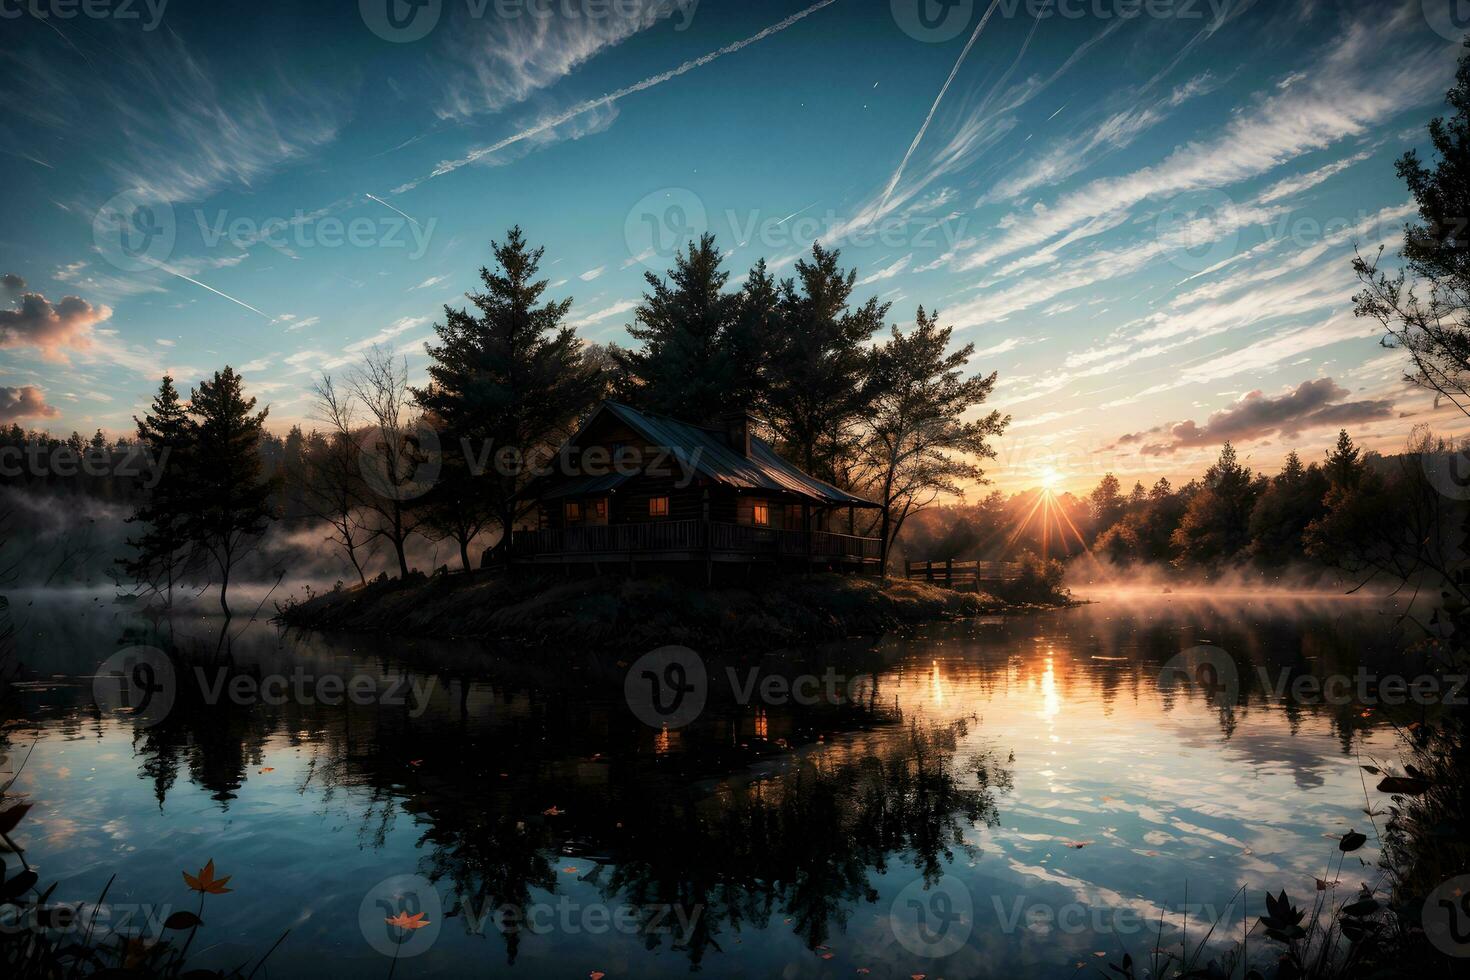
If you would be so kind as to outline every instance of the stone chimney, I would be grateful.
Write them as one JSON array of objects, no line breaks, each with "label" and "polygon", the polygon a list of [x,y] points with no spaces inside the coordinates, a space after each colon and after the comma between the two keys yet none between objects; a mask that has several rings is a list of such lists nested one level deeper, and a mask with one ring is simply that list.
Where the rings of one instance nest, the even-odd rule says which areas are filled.
[{"label": "stone chimney", "polygon": [[738,410],[721,414],[714,421],[715,426],[723,430],[728,444],[734,451],[747,458],[751,456],[751,440],[757,420],[750,414],[749,410]]}]

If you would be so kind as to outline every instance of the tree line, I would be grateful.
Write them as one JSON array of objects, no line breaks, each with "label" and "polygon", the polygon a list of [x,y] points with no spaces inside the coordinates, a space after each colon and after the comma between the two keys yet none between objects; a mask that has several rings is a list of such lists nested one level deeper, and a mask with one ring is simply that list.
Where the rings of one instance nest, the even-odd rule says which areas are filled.
[{"label": "tree line", "polygon": [[890,545],[915,511],[984,478],[983,467],[1010,418],[974,411],[989,398],[997,377],[967,371],[974,345],[952,347],[952,330],[921,306],[910,328],[884,327],[890,307],[875,300],[853,302],[858,271],[841,267],[839,252],[816,244],[789,279],[777,280],[760,260],[733,289],[713,235],[688,243],[664,277],[651,272],[628,332],[638,346],[589,344],[569,321],[571,299],[547,299],[547,280],[537,277],[545,250],[531,247],[517,226],[491,245],[495,265],[480,268],[481,291],[467,294],[467,308],[443,307],[423,386],[410,385],[407,359],[375,346],[340,378],[324,374],[313,384],[313,417],[321,427],[272,437],[237,373],[227,366],[182,399],[166,376],[129,445],[158,463],[149,485],[128,487],[138,531],[125,567],[134,580],[168,590],[184,573],[219,582],[223,606],[231,570],[276,518],[319,525],[361,582],[366,582],[368,559],[382,549],[404,577],[410,574],[409,544],[415,537],[453,542],[465,570],[472,568],[471,544],[482,536],[496,539],[492,557],[503,556],[515,523],[529,512],[522,492],[532,476],[530,467],[485,465],[488,457],[508,450],[523,461],[539,452],[549,458],[597,403],[611,396],[646,411],[703,423],[734,410],[755,413],[779,451],[812,474],[886,505],[870,530]]}]

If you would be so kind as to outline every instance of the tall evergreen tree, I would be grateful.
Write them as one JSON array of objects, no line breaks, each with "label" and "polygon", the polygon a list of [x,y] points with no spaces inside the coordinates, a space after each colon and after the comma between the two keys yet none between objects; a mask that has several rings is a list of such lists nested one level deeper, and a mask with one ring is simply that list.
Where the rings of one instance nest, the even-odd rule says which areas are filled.
[{"label": "tall evergreen tree", "polygon": [[815,243],[810,260],[798,260],[795,279],[782,282],[781,315],[784,343],[770,360],[767,414],[782,446],[804,470],[820,477],[839,481],[839,462],[850,458],[857,438],[856,424],[865,406],[869,361],[867,343],[884,322],[889,306],[872,299],[856,309],[849,306],[856,279],[856,271],[843,271],[838,264],[840,252]]},{"label": "tall evergreen tree", "polygon": [[[477,313],[445,307],[445,324],[435,326],[440,344],[430,345],[429,386],[413,391],[420,405],[444,427],[441,444],[458,447],[465,452],[446,452],[443,482],[470,481],[502,533],[497,552],[507,549],[513,524],[526,504],[517,497],[530,475],[528,467],[516,465],[508,450],[521,460],[553,449],[598,396],[601,384],[598,370],[586,360],[574,329],[564,322],[572,300],[542,302],[547,280],[536,278],[544,249],[529,249],[520,228],[514,226],[503,243],[491,243],[497,270],[482,267],[479,274],[486,291],[468,296]],[[467,499],[463,489],[455,489],[453,497]]]},{"label": "tall evergreen tree", "polygon": [[1192,496],[1172,539],[1179,564],[1201,564],[1235,559],[1249,544],[1249,521],[1258,490],[1250,469],[1240,464],[1234,446],[1226,442],[1217,461],[1206,473],[1201,489]]},{"label": "tall evergreen tree", "polygon": [[740,295],[723,292],[729,274],[721,269],[721,257],[713,235],[707,233],[677,253],[666,281],[650,271],[644,274],[649,287],[636,311],[636,322],[627,331],[643,345],[633,350],[615,349],[614,356],[633,383],[624,395],[642,409],[697,421],[709,420],[732,407],[731,372],[734,366],[727,344],[740,304]]},{"label": "tall evergreen tree", "polygon": [[1112,526],[1121,516],[1124,508],[1124,499],[1121,494],[1121,483],[1112,472],[1106,472],[1089,496],[1089,507],[1095,527],[1100,531]]},{"label": "tall evergreen tree", "polygon": [[1336,445],[1327,453],[1326,471],[1329,482],[1334,486],[1350,488],[1356,485],[1361,475],[1363,465],[1360,456],[1360,452],[1345,430],[1340,430]]},{"label": "tall evergreen tree", "polygon": [[165,374],[145,416],[135,421],[140,449],[144,454],[150,471],[140,478],[142,499],[128,521],[142,527],[141,535],[126,542],[136,551],[132,557],[120,560],[125,572],[135,580],[163,589],[166,606],[171,606],[173,586],[187,557],[189,512],[193,505],[190,479],[193,469],[189,456],[195,437],[194,427],[180,399],[171,376]]},{"label": "tall evergreen tree", "polygon": [[233,568],[255,546],[272,516],[270,499],[275,487],[263,474],[258,448],[268,408],[252,415],[257,400],[244,396],[242,378],[227,366],[191,391],[189,412],[194,418],[194,439],[188,459],[192,502],[185,525],[190,538],[210,558],[220,586],[220,605],[229,618],[228,591]]}]

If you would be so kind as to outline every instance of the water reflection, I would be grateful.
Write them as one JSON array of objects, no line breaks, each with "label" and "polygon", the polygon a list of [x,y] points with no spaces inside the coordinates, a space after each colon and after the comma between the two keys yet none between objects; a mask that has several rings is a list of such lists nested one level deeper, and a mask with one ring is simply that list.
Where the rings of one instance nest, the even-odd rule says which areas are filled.
[{"label": "water reflection", "polygon": [[[1295,698],[1277,679],[1371,667],[1395,649],[1394,619],[1363,603],[1286,610],[1253,602],[1155,601],[1151,608],[1103,605],[1057,614],[936,628],[872,643],[767,657],[763,674],[872,676],[859,701],[746,703],[716,682],[706,711],[688,728],[656,730],[640,722],[620,699],[626,664],[583,651],[524,655],[458,645],[285,635],[257,625],[222,643],[209,621],[172,625],[186,680],[165,720],[147,728],[93,708],[84,675],[120,645],[163,636],[117,609],[58,610],[55,626],[34,610],[21,640],[23,721],[5,730],[16,744],[40,737],[18,787],[37,802],[33,859],[64,893],[86,894],[115,870],[137,895],[167,895],[181,862],[246,863],[232,915],[238,938],[205,953],[209,967],[297,926],[275,973],[305,974],[314,959],[372,969],[382,961],[357,932],[357,903],[387,876],[419,872],[443,892],[446,921],[499,923],[476,931],[447,927],[414,972],[453,975],[489,955],[511,974],[545,971],[812,975],[865,970],[963,975],[1007,969],[1063,977],[1104,951],[1156,938],[1124,927],[1169,912],[1166,938],[1208,916],[1176,914],[1186,880],[1192,901],[1223,907],[1237,888],[1289,887],[1319,871],[1324,835],[1361,821],[1355,754],[1389,747],[1393,712]],[[911,883],[959,882],[975,902],[964,948],[929,962],[897,942],[892,910]],[[367,678],[376,692],[402,691],[402,701],[330,704],[293,694],[278,703],[207,701],[199,687],[301,675]],[[534,931],[523,924],[549,896],[640,910],[645,917],[626,935]],[[1227,650],[1241,672],[1235,697],[1160,678],[1169,659],[1200,644]],[[1105,912],[1105,928],[1067,929],[1029,914],[1074,905]],[[651,909],[698,910],[675,932],[653,927]]]}]

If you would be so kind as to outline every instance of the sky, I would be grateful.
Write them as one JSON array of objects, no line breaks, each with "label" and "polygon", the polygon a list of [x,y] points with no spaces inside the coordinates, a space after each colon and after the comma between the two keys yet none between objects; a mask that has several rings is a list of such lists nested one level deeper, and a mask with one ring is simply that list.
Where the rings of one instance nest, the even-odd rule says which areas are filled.
[{"label": "sky", "polygon": [[1034,0],[371,0],[263,5],[161,0],[0,0],[0,421],[58,432],[128,433],[166,370],[185,388],[227,363],[240,371],[278,429],[311,422],[311,382],[323,372],[341,375],[374,343],[395,349],[421,379],[434,323],[475,288],[491,242],[517,223],[545,253],[542,272],[586,340],[623,341],[648,270],[662,272],[689,237],[714,232],[735,289],[759,257],[783,277],[820,240],[858,271],[857,301],[877,295],[902,329],[921,303],[975,350],[970,368],[1000,375],[991,405],[1013,416],[988,475],[1001,490],[1050,481],[1080,492],[1109,469],[1125,481],[1188,480],[1231,439],[1251,466],[1273,472],[1289,448],[1318,459],[1344,425],[1366,446],[1395,452],[1416,424],[1455,434],[1458,420],[1402,380],[1404,357],[1381,346],[1375,323],[1354,317],[1352,255],[1384,247],[1391,266],[1413,207],[1393,163],[1408,148],[1427,154],[1427,120],[1441,114],[1459,50],[1449,1]]}]

